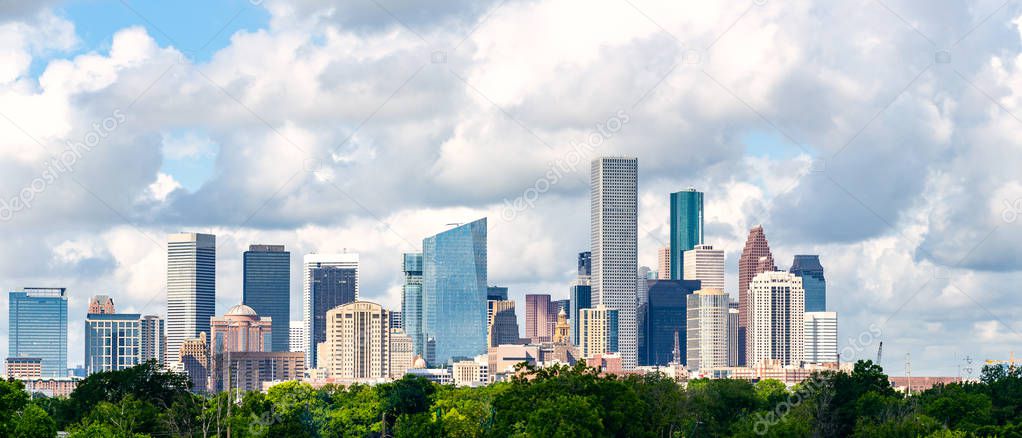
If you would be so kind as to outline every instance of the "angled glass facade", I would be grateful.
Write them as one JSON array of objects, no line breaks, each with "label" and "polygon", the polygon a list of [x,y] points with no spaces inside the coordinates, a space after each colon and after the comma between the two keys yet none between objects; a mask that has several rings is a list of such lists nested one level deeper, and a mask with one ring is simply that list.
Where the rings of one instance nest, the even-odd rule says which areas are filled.
[{"label": "angled glass facade", "polygon": [[435,364],[450,363],[452,359],[471,358],[487,352],[487,220],[484,218],[424,239],[423,244],[424,269],[423,274],[423,330],[425,338],[435,343],[432,358]]},{"label": "angled glass facade", "polygon": [[[641,364],[649,366],[658,365],[666,365],[673,359],[674,351],[674,336],[677,331],[681,347],[687,345],[687,296],[700,289],[702,284],[698,281],[670,280],[651,280],[647,282],[648,288],[648,295],[647,312],[645,320],[645,341],[641,353]],[[681,363],[687,363],[685,349],[681,348]]]},{"label": "angled glass facade", "polygon": [[243,303],[256,311],[258,315],[272,318],[271,343],[272,351],[285,352],[289,351],[288,338],[290,318],[290,254],[283,245],[253,245],[243,254]]},{"label": "angled glass facade", "polygon": [[108,371],[118,371],[133,367],[143,362],[142,345],[142,317],[138,314],[87,314],[85,322],[85,346],[84,355],[86,369],[89,374]]},{"label": "angled glass facade", "polygon": [[402,315],[405,333],[412,339],[413,349],[413,354],[425,356],[425,340],[422,329],[423,258],[423,253],[404,253],[403,258],[403,270],[405,277],[405,281],[402,292]]},{"label": "angled glass facade", "polygon": [[704,219],[703,214],[703,193],[691,188],[685,191],[677,192],[670,194],[670,248],[671,258],[670,262],[671,270],[670,279],[675,280],[682,280],[684,268],[684,252],[691,250],[697,245],[702,244],[704,235],[703,228]]},{"label": "angled glass facade", "polygon": [[823,268],[818,255],[795,255],[792,265],[789,272],[803,279],[803,287],[805,290],[805,312],[822,312],[826,311],[826,282]]},{"label": "angled glass facade", "polygon": [[327,267],[312,268],[310,272],[311,280],[310,290],[312,311],[309,350],[305,354],[310,357],[311,368],[317,367],[317,345],[326,340],[326,314],[330,310],[341,305],[356,301],[357,268]]},{"label": "angled glass facade", "polygon": [[580,340],[579,334],[581,326],[580,310],[592,308],[591,291],[591,286],[587,285],[576,285],[571,287],[570,296],[570,303],[571,309],[569,313],[571,319],[572,331],[572,343],[578,347]]},{"label": "angled glass facade", "polygon": [[9,357],[28,357],[41,358],[42,377],[67,377],[67,294],[65,288],[26,288],[19,292],[9,292],[9,329],[8,333]]}]

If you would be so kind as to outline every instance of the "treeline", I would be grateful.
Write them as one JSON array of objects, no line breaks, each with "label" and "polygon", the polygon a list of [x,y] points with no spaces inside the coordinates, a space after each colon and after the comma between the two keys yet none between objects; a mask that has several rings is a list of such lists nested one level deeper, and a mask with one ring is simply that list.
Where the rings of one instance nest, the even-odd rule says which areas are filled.
[{"label": "treeline", "polygon": [[94,374],[83,381],[70,398],[30,398],[18,381],[0,381],[0,437],[54,437],[59,429],[75,437],[164,437],[171,436],[292,437],[697,437],[1022,437],[1022,372],[1004,367],[986,367],[980,382],[940,386],[910,398],[895,391],[880,367],[866,361],[857,363],[852,373],[824,372],[789,390],[779,381],[696,380],[683,387],[662,375],[616,377],[602,375],[584,366],[537,369],[524,368],[516,380],[476,389],[438,386],[420,378],[407,377],[396,382],[374,386],[328,386],[318,390],[296,381],[275,386],[265,394],[257,392],[200,397],[189,393],[187,378],[160,371],[153,362],[120,372]]}]

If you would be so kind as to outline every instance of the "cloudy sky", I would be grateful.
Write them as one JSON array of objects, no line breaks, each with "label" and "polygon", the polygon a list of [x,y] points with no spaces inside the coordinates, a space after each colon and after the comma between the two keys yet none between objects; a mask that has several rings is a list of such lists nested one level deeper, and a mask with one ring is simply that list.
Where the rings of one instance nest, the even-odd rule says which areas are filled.
[{"label": "cloudy sky", "polygon": [[[763,223],[780,268],[786,269],[795,253],[818,253],[827,269],[829,308],[839,312],[843,358],[875,356],[878,340],[884,341],[884,366],[900,375],[910,353],[914,374],[954,375],[988,358],[1001,359],[1022,344],[1020,282],[1022,231],[1022,7],[999,0],[914,2],[904,0],[856,1],[451,0],[429,7],[412,0],[180,1],[171,6],[139,1],[83,0],[29,2],[0,0],[0,255],[0,287],[61,286],[70,288],[70,363],[81,363],[84,310],[92,294],[111,294],[122,311],[165,314],[166,235],[180,230],[217,234],[217,313],[241,300],[241,252],[251,243],[286,243],[297,273],[303,253],[349,251],[362,254],[362,297],[399,307],[401,253],[418,249],[424,237],[447,229],[445,224],[489,217],[489,282],[512,287],[513,298],[538,292],[566,298],[578,252],[588,248],[588,160],[599,155],[636,155],[640,164],[640,264],[655,266],[657,248],[668,242],[668,193],[693,186],[706,193],[707,242],[728,250],[729,287],[734,294],[737,259],[749,227]],[[7,312],[0,313],[0,355],[7,355]],[[298,275],[293,276],[292,316],[300,316]]]}]

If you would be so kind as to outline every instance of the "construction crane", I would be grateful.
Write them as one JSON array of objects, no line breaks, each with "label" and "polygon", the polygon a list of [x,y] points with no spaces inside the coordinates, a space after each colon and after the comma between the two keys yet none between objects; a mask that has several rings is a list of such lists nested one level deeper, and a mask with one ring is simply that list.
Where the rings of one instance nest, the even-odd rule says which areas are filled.
[{"label": "construction crane", "polygon": [[876,359],[876,365],[880,365],[881,363],[883,347],[883,341],[880,341],[878,349]]},{"label": "construction crane", "polygon": [[1016,360],[1013,353],[1011,351],[1009,360],[987,360],[985,363],[988,365],[1009,365],[1009,370],[1015,370],[1016,364],[1022,362],[1022,361]]}]

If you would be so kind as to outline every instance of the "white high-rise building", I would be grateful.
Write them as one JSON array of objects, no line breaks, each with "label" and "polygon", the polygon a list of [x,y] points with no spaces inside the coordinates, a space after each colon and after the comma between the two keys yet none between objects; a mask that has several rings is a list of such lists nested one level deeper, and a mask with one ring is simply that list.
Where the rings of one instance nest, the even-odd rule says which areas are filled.
[{"label": "white high-rise building", "polygon": [[717,289],[705,289],[696,292],[686,297],[687,303],[687,366],[689,370],[721,368],[728,366],[728,336],[729,296],[724,292]]},{"label": "white high-rise building", "polygon": [[370,383],[389,380],[391,376],[389,312],[378,304],[364,301],[358,301],[334,308],[326,313],[326,340],[318,345],[319,368],[327,370],[329,376],[347,382]]},{"label": "white high-rise building", "polygon": [[805,342],[805,362],[813,364],[832,363],[838,362],[838,316],[836,312],[805,312],[804,332]]},{"label": "white high-rise building", "polygon": [[156,360],[160,366],[164,366],[169,362],[174,362],[167,360],[166,349],[166,331],[164,318],[154,315],[142,316],[141,323],[141,349],[142,361]]},{"label": "white high-rise building", "polygon": [[768,271],[756,275],[750,283],[747,295],[750,300],[748,309],[750,316],[747,328],[748,355],[747,362],[750,367],[768,362],[783,366],[801,366],[803,362],[805,342],[804,337],[804,301],[805,295],[801,278],[791,273],[776,271]]},{"label": "white high-rise building", "polygon": [[693,250],[685,251],[683,259],[683,278],[687,280],[700,280],[702,289],[707,290],[712,289],[724,291],[725,285],[725,254],[724,250],[715,250],[712,245],[696,245]]},{"label": "white high-rise building", "polygon": [[316,366],[312,353],[317,346],[315,345],[313,321],[313,313],[321,311],[324,315],[329,309],[314,309],[312,291],[313,270],[319,268],[338,268],[355,270],[354,301],[359,300],[359,255],[354,253],[343,253],[339,254],[309,254],[303,257],[303,314],[305,345],[306,363],[310,368]]},{"label": "white high-rise building", "polygon": [[186,339],[198,338],[200,333],[209,333],[210,318],[214,316],[215,306],[215,268],[216,238],[212,235],[193,233],[179,233],[168,236],[167,303],[166,333],[167,345],[167,357],[176,359],[179,355],[179,348]]},{"label": "white high-rise building", "polygon": [[621,157],[600,157],[591,162],[591,217],[592,305],[605,305],[609,309],[617,310],[619,318],[619,351],[624,369],[634,369],[637,364],[638,336],[637,310],[638,298],[636,274],[638,270],[637,255],[637,166],[637,159]]},{"label": "white high-rise building", "polygon": [[306,331],[305,330],[305,321],[290,321],[289,330],[289,352],[305,352],[309,343]]}]

